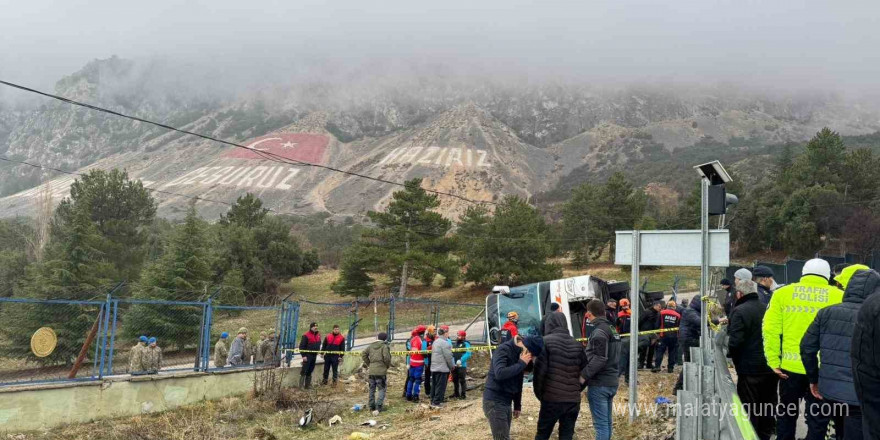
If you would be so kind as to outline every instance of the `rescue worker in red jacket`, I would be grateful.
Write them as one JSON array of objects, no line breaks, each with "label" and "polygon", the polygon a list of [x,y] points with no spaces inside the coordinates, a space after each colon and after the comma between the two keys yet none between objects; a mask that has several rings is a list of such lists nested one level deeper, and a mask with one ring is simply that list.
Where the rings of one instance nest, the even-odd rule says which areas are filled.
[{"label": "rescue worker in red jacket", "polygon": [[[327,386],[330,370],[332,369],[333,376],[332,381],[332,386],[336,387],[338,379],[338,368],[340,361],[343,358],[344,354],[329,353],[323,354],[324,362],[323,377],[322,384]],[[345,343],[346,341],[345,336],[341,335],[339,325],[334,325],[332,333],[327,335],[324,339],[321,351],[334,352],[344,352],[346,348]]]},{"label": "rescue worker in red jacket", "polygon": [[[312,375],[317,359],[318,353],[302,352],[302,366],[300,378],[300,387],[308,390],[311,386]],[[321,347],[321,336],[316,322],[312,322],[309,326],[309,331],[302,336],[299,349],[306,351],[320,351]]]},{"label": "rescue worker in red jacket", "polygon": [[501,328],[501,333],[500,342],[503,343],[507,341],[515,338],[518,334],[518,326],[519,316],[516,311],[511,311],[507,313],[507,321]]},{"label": "rescue worker in red jacket", "polygon": [[[419,396],[422,378],[424,371],[425,355],[421,353],[413,353],[408,356],[408,363],[409,367],[405,391],[405,397],[407,401],[415,402],[419,402]],[[408,351],[420,351],[424,349],[423,338],[427,328],[423,325],[419,325],[411,332],[411,337],[407,342],[406,347]]]},{"label": "rescue worker in red jacket", "polygon": [[661,331],[659,334],[659,342],[655,357],[654,367],[651,371],[656,373],[660,371],[663,358],[664,352],[668,351],[667,362],[667,372],[672,373],[676,362],[678,342],[678,329],[680,326],[681,316],[676,310],[676,304],[674,300],[670,300],[666,308],[660,311],[659,330],[670,329],[676,329],[671,331]]}]

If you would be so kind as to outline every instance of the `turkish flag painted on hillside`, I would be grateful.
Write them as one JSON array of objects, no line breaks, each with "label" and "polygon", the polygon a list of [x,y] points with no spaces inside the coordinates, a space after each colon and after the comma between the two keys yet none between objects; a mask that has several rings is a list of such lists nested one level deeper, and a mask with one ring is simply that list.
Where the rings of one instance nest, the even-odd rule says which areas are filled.
[{"label": "turkish flag painted on hillside", "polygon": [[325,151],[330,139],[325,135],[301,133],[272,133],[248,141],[242,144],[255,151],[250,151],[239,148],[234,148],[224,153],[222,157],[231,158],[263,160],[267,158],[261,155],[257,151],[269,153],[289,159],[315,164],[323,164]]}]

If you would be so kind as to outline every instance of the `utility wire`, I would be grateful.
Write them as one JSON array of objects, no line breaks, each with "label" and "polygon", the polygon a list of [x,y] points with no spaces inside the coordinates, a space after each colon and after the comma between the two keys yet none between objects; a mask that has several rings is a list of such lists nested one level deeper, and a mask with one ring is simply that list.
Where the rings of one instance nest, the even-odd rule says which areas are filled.
[{"label": "utility wire", "polygon": [[[393,181],[324,165],[305,162],[248,147],[244,145],[220,139],[210,136],[178,128],[165,124],[107,109],[31,88],[6,81],[0,79],[0,84],[61,101],[73,105],[152,125],[166,129],[250,151],[269,161],[291,165],[298,165],[318,168],[391,185],[405,187],[405,183]],[[456,194],[437,190],[425,189],[425,191],[438,195],[452,197],[469,203],[497,205],[497,202],[475,200]]]}]

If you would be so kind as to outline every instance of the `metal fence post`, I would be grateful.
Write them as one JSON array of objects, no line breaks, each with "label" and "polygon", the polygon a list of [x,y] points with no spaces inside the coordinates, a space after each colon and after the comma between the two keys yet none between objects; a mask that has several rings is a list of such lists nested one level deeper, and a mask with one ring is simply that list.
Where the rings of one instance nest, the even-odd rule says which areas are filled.
[{"label": "metal fence post", "polygon": [[[95,346],[94,350],[92,372],[91,377],[93,378],[100,377],[98,369],[99,365],[100,346],[97,340],[94,344]],[[96,339],[100,340],[100,334],[103,324],[103,317],[105,313],[106,303],[102,303],[99,310],[97,333]]]},{"label": "metal fence post", "polygon": [[638,338],[639,340],[638,329],[640,306],[639,268],[640,262],[640,231],[632,230],[632,255],[630,291],[631,297],[631,311],[630,354],[629,375],[630,379],[629,398],[629,420],[631,424],[638,415],[638,381],[637,377],[638,369]]},{"label": "metal fence post", "polygon": [[[292,304],[291,310],[288,314],[292,314],[291,337],[288,342],[290,348],[295,348],[298,335],[298,325],[300,313],[300,305],[298,301]],[[293,352],[288,352],[288,362],[292,361]]]},{"label": "metal fence post", "polygon": [[389,313],[388,336],[388,340],[389,342],[394,340],[395,326],[395,307],[396,301],[394,296],[392,295],[390,299],[389,308]]},{"label": "metal fence post", "polygon": [[203,342],[204,340],[202,355],[202,371],[207,371],[210,366],[211,333],[211,331],[213,324],[213,294],[208,299],[205,307],[206,315],[205,324],[203,330]]},{"label": "metal fence post", "polygon": [[108,335],[110,315],[110,310],[112,302],[110,293],[108,293],[104,308],[103,306],[102,322],[99,326],[101,335],[100,340],[100,360],[98,370],[98,379],[102,378],[105,372],[104,368],[107,355]]},{"label": "metal fence post", "polygon": [[112,326],[110,340],[109,353],[107,365],[107,374],[112,375],[113,362],[115,349],[115,340],[117,324],[118,310],[118,300],[113,300],[112,309],[113,307],[112,316]]}]

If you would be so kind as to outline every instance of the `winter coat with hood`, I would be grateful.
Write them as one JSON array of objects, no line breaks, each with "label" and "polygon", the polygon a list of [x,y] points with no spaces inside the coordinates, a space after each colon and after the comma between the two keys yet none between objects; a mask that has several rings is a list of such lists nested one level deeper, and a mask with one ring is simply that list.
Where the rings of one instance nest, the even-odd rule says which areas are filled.
[{"label": "winter coat with hood", "polygon": [[679,335],[682,340],[693,339],[699,339],[701,332],[701,312],[702,304],[701,297],[698,295],[692,298],[682,317],[680,331]]},{"label": "winter coat with hood", "polygon": [[865,286],[873,291],[863,303],[857,317],[852,338],[851,355],[853,372],[858,376],[862,393],[880,394],[880,386],[876,386],[880,381],[880,286],[878,286],[876,272],[872,271],[872,279],[873,287]]},{"label": "winter coat with hood", "polygon": [[763,351],[762,330],[762,322],[766,307],[761,301],[758,293],[748,293],[737,300],[729,318],[729,324],[727,332],[729,339],[729,354],[739,375],[774,374],[767,364]]},{"label": "winter coat with hood", "polygon": [[367,369],[369,376],[385,376],[389,367],[391,366],[391,359],[390,346],[386,341],[376,340],[368,346],[367,350],[362,353],[362,360],[364,365]]},{"label": "winter coat with hood", "polygon": [[451,349],[450,343],[447,338],[438,336],[435,340],[432,346],[431,357],[431,373],[450,373],[455,367],[455,363]]},{"label": "winter coat with hood", "polygon": [[544,340],[544,350],[534,361],[534,392],[539,401],[574,403],[580,401],[581,388],[580,379],[580,372],[586,365],[586,358],[582,344],[576,341],[569,333],[566,317],[560,312],[547,315]]},{"label": "winter coat with hood", "polygon": [[[842,303],[826,307],[819,311],[802,339],[800,346],[801,357],[810,383],[814,384],[818,383],[819,391],[823,398],[852,405],[860,405],[854,387],[851,356],[852,340],[857,316],[864,301],[880,287],[880,274],[862,265],[846,267],[836,280],[846,287]],[[821,366],[818,360],[821,356]]]},{"label": "winter coat with hood", "polygon": [[515,344],[515,340],[512,339],[497,346],[492,356],[491,364],[487,376],[483,396],[484,400],[488,400],[504,402],[513,402],[514,410],[521,410],[521,402],[524,372],[528,365],[519,358],[523,349]]}]

